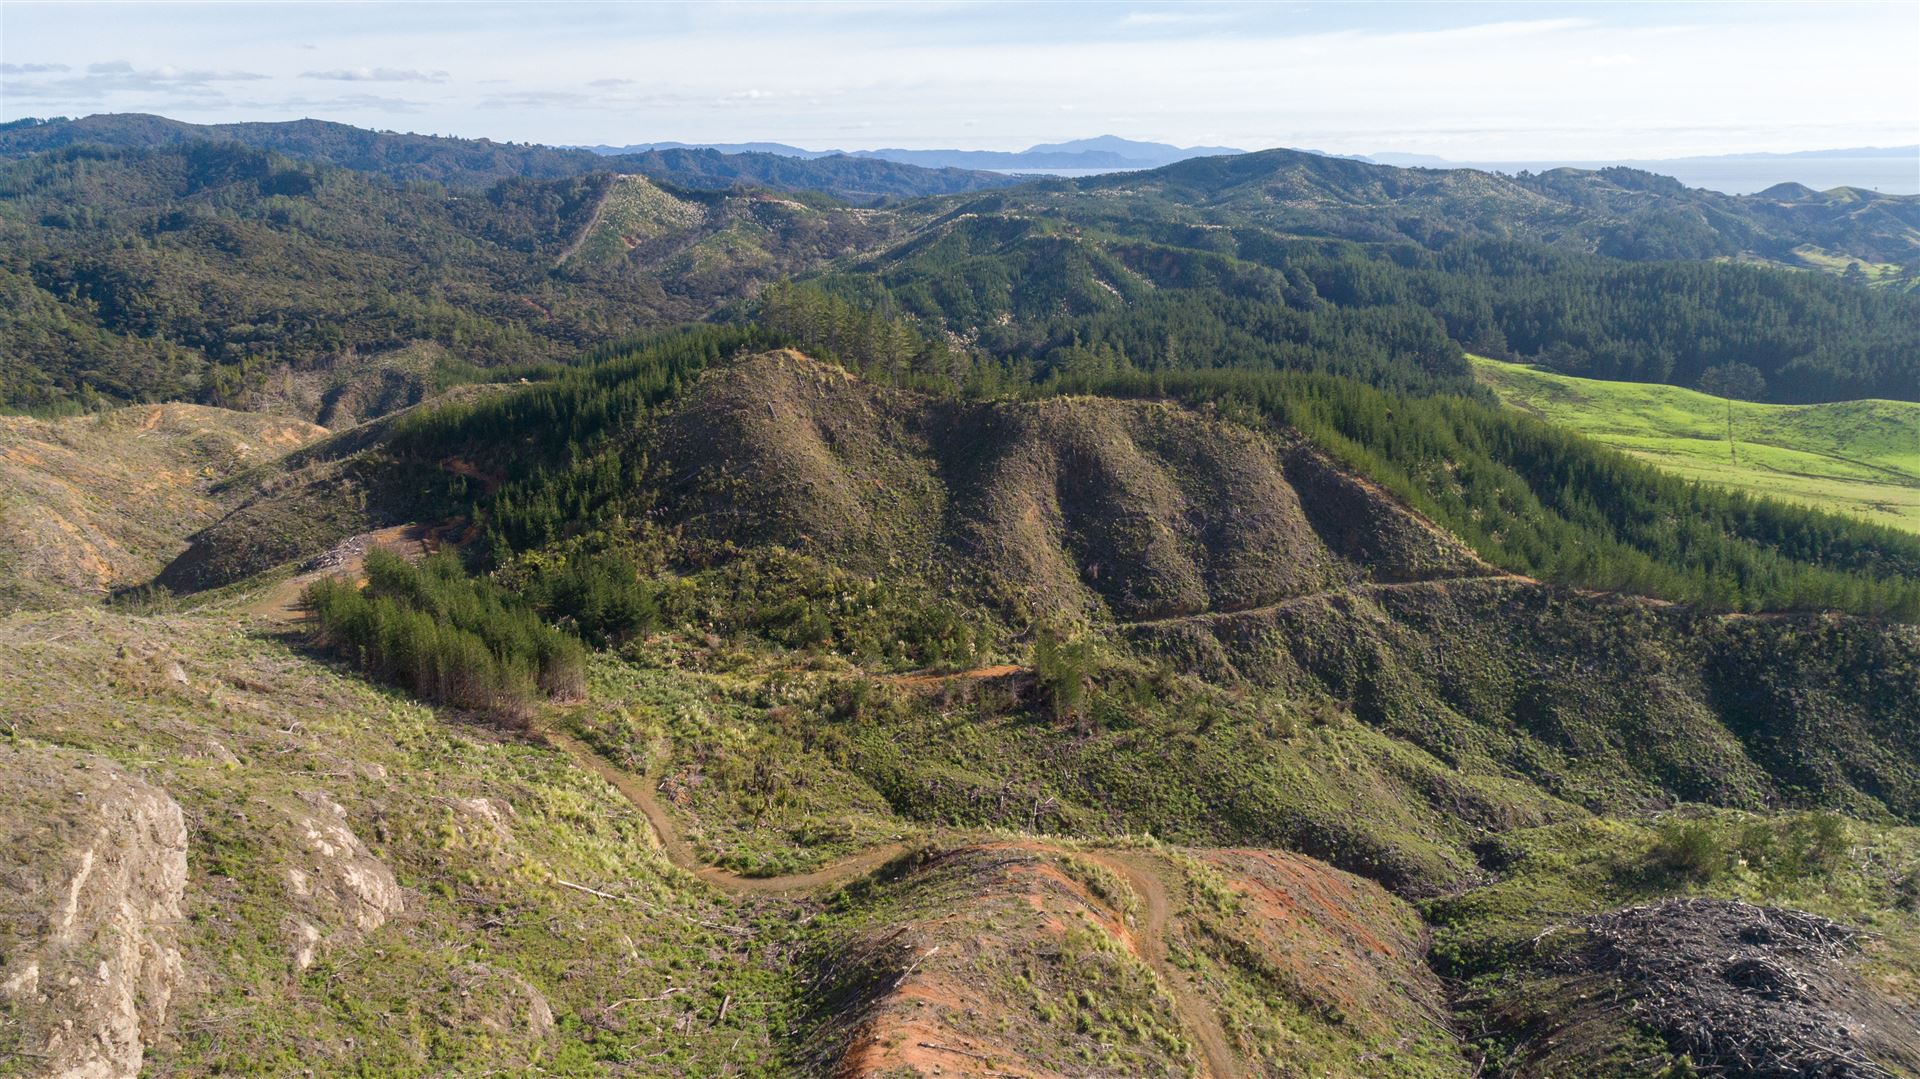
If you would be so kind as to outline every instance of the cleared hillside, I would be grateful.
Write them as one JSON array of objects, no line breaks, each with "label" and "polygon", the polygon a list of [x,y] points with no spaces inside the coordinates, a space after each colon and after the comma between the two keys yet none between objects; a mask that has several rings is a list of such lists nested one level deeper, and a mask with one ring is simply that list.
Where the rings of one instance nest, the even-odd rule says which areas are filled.
[{"label": "cleared hillside", "polygon": [[[1529,366],[1472,356],[1475,374],[1509,405],[1692,479],[1858,517],[1920,533],[1920,403],[1870,400],[1803,406],[1725,400],[1679,387],[1576,378]],[[1734,444],[1727,441],[1730,411]]]},{"label": "cleared hillside", "polygon": [[[1165,404],[1080,398],[968,405],[878,388],[795,352],[775,352],[712,371],[663,422],[659,451],[671,465],[662,482],[666,517],[695,534],[753,544],[780,542],[870,573],[892,567],[974,587],[982,595],[1026,595],[1034,606],[1085,611],[1129,619],[1252,607],[1362,579],[1399,580],[1478,575],[1491,571],[1450,538],[1338,469],[1299,439],[1265,439],[1240,425]],[[763,509],[748,517],[737,512],[743,502]]]},{"label": "cleared hillside", "polygon": [[0,607],[68,603],[76,596],[98,597],[115,588],[143,584],[185,548],[187,535],[216,521],[227,509],[217,484],[236,472],[266,464],[325,435],[325,429],[303,422],[193,405],[130,406],[85,417],[50,420],[0,416]]}]

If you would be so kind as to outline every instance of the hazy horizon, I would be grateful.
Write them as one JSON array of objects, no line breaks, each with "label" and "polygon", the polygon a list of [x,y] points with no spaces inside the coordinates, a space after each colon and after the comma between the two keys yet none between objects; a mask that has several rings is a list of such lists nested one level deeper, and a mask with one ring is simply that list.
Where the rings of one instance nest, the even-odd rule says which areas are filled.
[{"label": "hazy horizon", "polygon": [[[1027,4],[450,5],[112,6],[10,2],[0,8],[0,119],[145,111],[198,123],[319,118],[366,127],[563,145],[776,141],[813,149],[1019,149],[1104,133],[1183,146],[1302,147],[1340,154],[1419,153],[1463,161],[1633,160],[1920,143],[1920,101],[1883,88],[1911,83],[1920,4],[1546,4]],[[1846,56],[1846,80],[1806,57]]]},{"label": "hazy horizon", "polygon": [[[322,116],[246,117],[235,120],[205,120],[132,109],[65,114],[33,113],[5,117],[0,124],[28,120],[76,120],[98,115],[146,114],[186,123],[205,124],[317,120],[400,134],[534,144],[562,148],[622,148],[628,146],[678,146],[701,148],[718,146],[777,145],[813,153],[869,153],[883,150],[972,151],[995,153],[1021,153],[1043,145],[1084,142],[1109,137],[1188,149],[1198,146],[1164,139],[1118,135],[1112,132],[1062,133],[1023,145],[962,146],[959,139],[931,135],[911,140],[918,145],[881,144],[808,145],[775,135],[729,139],[655,139],[563,141],[501,137],[485,131],[473,132],[430,131],[415,127],[355,123]],[[1565,154],[1514,158],[1456,157],[1397,147],[1380,147],[1364,152],[1334,151],[1294,144],[1221,148],[1239,152],[1287,149],[1338,156],[1428,156],[1463,165],[1536,165],[1546,160],[1585,163],[1676,160],[1790,158],[1807,155],[1873,154],[1901,150],[1920,150],[1920,143],[1869,146],[1811,146],[1785,151],[1762,150],[1662,157],[1581,155],[1576,151]]]}]

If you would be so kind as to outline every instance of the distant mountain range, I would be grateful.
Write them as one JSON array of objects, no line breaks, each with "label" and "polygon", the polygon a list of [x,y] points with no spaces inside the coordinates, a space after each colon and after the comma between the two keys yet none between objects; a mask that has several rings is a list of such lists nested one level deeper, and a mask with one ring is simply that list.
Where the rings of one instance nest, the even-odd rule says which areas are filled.
[{"label": "distant mountain range", "polygon": [[[1635,161],[1658,164],[1758,160],[1842,160],[1883,158],[1912,161],[1920,158],[1920,144],[1890,147],[1869,147],[1811,150],[1778,153],[1766,152],[1690,156],[1658,159],[1624,159],[1616,163],[1627,164]],[[1410,167],[1466,167],[1470,163],[1428,154],[1383,152],[1361,156],[1376,163]],[[1510,165],[1524,164],[1520,162],[1505,162]],[[1567,165],[1575,164],[1568,158]]]},{"label": "distant mountain range", "polygon": [[[561,147],[365,130],[323,121],[196,125],[145,114],[102,114],[79,119],[23,120],[0,124],[0,160],[80,143],[133,147],[177,145],[195,141],[234,141],[294,156],[313,158],[402,180],[433,180],[465,187],[511,178],[555,178],[604,171],[639,174],[693,188],[724,188],[743,183],[782,190],[819,190],[856,203],[970,191],[1007,185],[1018,174],[1084,175],[1150,169],[1199,158],[1239,156],[1250,152],[1226,146],[1180,146],[1107,135],[1004,151],[941,149],[812,150],[772,141],[701,144],[658,142],[621,146]],[[1407,168],[1467,169],[1508,174],[1622,166],[1672,177],[1687,186],[1734,194],[1753,194],[1791,183],[1818,191],[1847,187],[1893,194],[1920,194],[1920,145],[1634,160],[1458,161],[1427,154],[1388,152],[1349,156],[1304,148],[1300,153]]]},{"label": "distant mountain range", "polygon": [[1034,146],[1022,151],[884,148],[873,150],[809,150],[781,143],[767,142],[696,144],[661,142],[584,148],[608,156],[672,149],[711,149],[726,153],[767,153],[813,160],[836,156],[876,159],[922,167],[1034,173],[1113,171],[1154,168],[1197,157],[1229,155],[1247,152],[1237,148],[1218,146],[1183,147],[1108,135]]},{"label": "distant mountain range", "polygon": [[[1512,174],[1568,167],[1589,170],[1621,165],[1674,177],[1686,185],[1735,194],[1757,193],[1782,183],[1797,183],[1819,190],[1848,186],[1900,194],[1920,193],[1920,145],[1642,159],[1455,160],[1429,154],[1393,152],[1351,155],[1308,149],[1302,152],[1400,167],[1477,170]],[[1184,146],[1106,136],[1036,145],[1020,151],[937,149],[812,150],[777,142],[695,144],[668,142],[582,148],[607,157],[681,149],[708,149],[730,154],[749,153],[813,160],[837,157],[875,159],[927,168],[952,168],[991,172],[1075,175],[1156,168],[1194,158],[1243,154],[1249,151],[1225,146]]]}]

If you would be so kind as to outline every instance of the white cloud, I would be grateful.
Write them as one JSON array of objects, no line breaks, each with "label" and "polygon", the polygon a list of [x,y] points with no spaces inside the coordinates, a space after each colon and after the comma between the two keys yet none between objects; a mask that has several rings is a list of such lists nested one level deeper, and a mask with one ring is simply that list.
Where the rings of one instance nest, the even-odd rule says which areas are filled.
[{"label": "white cloud", "polygon": [[[0,100],[118,106],[122,101],[150,103],[153,108],[226,101],[225,93],[216,84],[252,82],[269,79],[268,75],[243,71],[176,67],[172,64],[140,69],[126,59],[89,63],[84,74],[74,75],[69,64],[12,65],[0,73]],[[57,74],[52,78],[20,78],[22,74]]]},{"label": "white cloud", "polygon": [[1215,26],[1227,22],[1231,16],[1224,12],[1202,11],[1132,11],[1122,16],[1117,25],[1124,29],[1156,29],[1201,26]]},{"label": "white cloud", "polygon": [[381,67],[360,67],[358,68],[302,72],[300,77],[308,79],[340,81],[371,82],[411,82],[444,83],[451,77],[447,71],[427,71]]}]

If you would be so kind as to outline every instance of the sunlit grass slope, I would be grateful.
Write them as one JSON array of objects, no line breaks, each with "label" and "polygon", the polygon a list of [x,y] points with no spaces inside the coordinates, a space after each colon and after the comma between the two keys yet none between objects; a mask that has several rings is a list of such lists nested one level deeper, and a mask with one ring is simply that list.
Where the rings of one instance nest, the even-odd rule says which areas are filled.
[{"label": "sunlit grass slope", "polygon": [[1582,379],[1480,357],[1471,357],[1477,374],[1505,403],[1691,478],[1849,514],[1920,533],[1920,403],[1866,400],[1802,406],[1733,402],[1732,411],[1737,454],[1728,445],[1726,400],[1674,386]]}]

